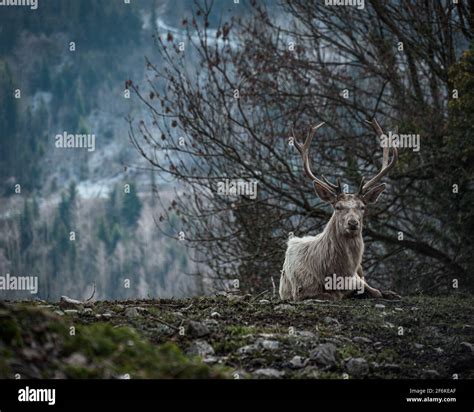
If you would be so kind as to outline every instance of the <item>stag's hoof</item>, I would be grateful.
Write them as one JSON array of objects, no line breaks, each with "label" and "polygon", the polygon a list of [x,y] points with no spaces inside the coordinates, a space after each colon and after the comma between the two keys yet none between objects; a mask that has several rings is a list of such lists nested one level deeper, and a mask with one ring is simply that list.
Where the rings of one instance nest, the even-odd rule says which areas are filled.
[{"label": "stag's hoof", "polygon": [[370,291],[370,295],[374,298],[381,298],[383,297],[383,293],[380,290],[376,289],[372,289],[374,290]]},{"label": "stag's hoof", "polygon": [[388,290],[389,291],[382,291],[382,296],[384,299],[393,300],[397,300],[401,299],[401,296],[396,293],[392,291]]}]

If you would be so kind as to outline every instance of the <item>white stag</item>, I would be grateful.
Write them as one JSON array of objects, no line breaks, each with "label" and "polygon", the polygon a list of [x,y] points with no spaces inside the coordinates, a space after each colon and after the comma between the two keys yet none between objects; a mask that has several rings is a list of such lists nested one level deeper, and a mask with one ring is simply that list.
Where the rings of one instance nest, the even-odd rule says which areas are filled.
[{"label": "white stag", "polygon": [[[378,174],[366,183],[362,180],[357,193],[350,194],[342,192],[339,179],[337,185],[330,183],[323,175],[321,181],[311,171],[309,159],[309,148],[315,133],[324,123],[311,129],[303,145],[294,138],[294,142],[303,159],[305,173],[313,182],[316,193],[319,198],[333,207],[333,213],[323,232],[315,236],[293,237],[289,240],[280,281],[279,291],[281,299],[297,301],[310,298],[336,300],[352,295],[358,291],[365,291],[369,296],[377,298],[394,298],[399,296],[390,291],[383,292],[368,285],[364,277],[361,264],[364,251],[364,242],[362,236],[363,219],[365,206],[376,202],[387,185],[378,183],[396,164],[398,157],[397,147],[392,147],[392,157],[389,163],[389,148],[384,146],[382,167]],[[384,134],[378,122],[374,119],[371,124],[379,138]]]}]

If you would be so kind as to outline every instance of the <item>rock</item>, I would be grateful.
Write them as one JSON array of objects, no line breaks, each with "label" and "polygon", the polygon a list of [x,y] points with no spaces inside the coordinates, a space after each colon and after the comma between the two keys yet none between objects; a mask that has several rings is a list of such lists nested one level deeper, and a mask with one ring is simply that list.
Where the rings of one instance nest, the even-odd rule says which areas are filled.
[{"label": "rock", "polygon": [[295,311],[295,309],[292,305],[286,304],[281,304],[276,306],[275,306],[274,310],[277,312],[291,312]]},{"label": "rock", "polygon": [[21,350],[21,352],[24,358],[29,361],[41,359],[42,353],[41,353],[37,350],[30,348],[26,347]]},{"label": "rock", "polygon": [[375,308],[378,309],[383,309],[381,310],[385,309],[386,306],[382,304],[375,304]]},{"label": "rock", "polygon": [[464,341],[460,343],[460,347],[462,351],[473,354],[474,352],[474,345],[468,342]]},{"label": "rock", "polygon": [[413,345],[415,349],[420,349],[424,348],[424,345],[422,344],[416,343]]},{"label": "rock", "polygon": [[327,316],[328,317],[325,317],[323,321],[325,322],[323,323],[330,324],[334,324],[338,326],[340,325],[339,321],[335,318]]},{"label": "rock", "polygon": [[353,338],[352,341],[356,343],[362,343],[367,344],[372,343],[372,340],[368,338],[359,336],[357,336]]},{"label": "rock", "polygon": [[272,340],[258,340],[257,343],[257,345],[263,349],[268,350],[276,350],[279,348],[280,344],[278,341]]},{"label": "rock", "polygon": [[241,295],[229,294],[228,293],[227,298],[230,302],[240,302],[244,300],[245,298],[245,296]]},{"label": "rock", "polygon": [[66,296],[61,296],[60,298],[59,307],[62,309],[82,309],[84,304],[84,303],[78,300],[72,299]]},{"label": "rock", "polygon": [[178,311],[174,311],[173,313],[172,311],[172,315],[176,316],[177,317],[184,317],[184,314],[182,312]]},{"label": "rock", "polygon": [[210,318],[203,320],[203,323],[211,329],[216,328],[219,326],[219,322],[218,321],[214,319],[208,319]]},{"label": "rock", "polygon": [[332,341],[332,343],[337,343],[342,341],[345,342],[352,342],[352,341],[349,337],[342,335],[334,335],[334,336],[333,340],[327,339],[328,341]]},{"label": "rock", "polygon": [[431,369],[433,370],[423,370],[422,375],[423,378],[426,379],[435,379],[440,377],[440,375],[438,371]]},{"label": "rock", "polygon": [[258,377],[278,379],[283,377],[285,373],[283,371],[279,371],[275,369],[271,368],[266,368],[262,369],[259,369],[253,372],[254,375]]},{"label": "rock", "polygon": [[439,337],[440,335],[440,331],[438,327],[434,326],[429,326],[425,327],[426,334],[435,337]]},{"label": "rock", "polygon": [[83,366],[87,364],[87,358],[82,354],[77,352],[72,354],[67,358],[66,357],[65,362],[67,365],[76,366]]},{"label": "rock", "polygon": [[250,344],[252,345],[247,345],[240,348],[237,351],[238,354],[244,354],[244,355],[253,353],[259,350],[258,346],[255,344]]},{"label": "rock", "polygon": [[293,336],[299,337],[299,338],[311,340],[311,339],[315,339],[317,338],[316,334],[310,331],[296,331]]},{"label": "rock", "polygon": [[134,318],[139,316],[139,313],[136,307],[129,307],[125,309],[125,316],[127,316],[129,318]]},{"label": "rock", "polygon": [[336,363],[336,346],[330,343],[326,343],[324,344],[318,345],[315,349],[310,352],[310,359],[323,366],[328,367],[333,367]]},{"label": "rock", "polygon": [[60,310],[55,310],[54,313],[60,316],[64,316],[64,312]]},{"label": "rock", "polygon": [[273,333],[259,333],[258,336],[265,339],[272,339],[276,337],[277,335]]},{"label": "rock", "polygon": [[219,312],[215,311],[213,311],[210,316],[213,318],[217,318],[221,317],[221,314]]},{"label": "rock", "polygon": [[367,361],[363,358],[351,358],[347,363],[346,365],[347,371],[350,375],[358,377],[362,377],[367,375],[369,371],[369,369]]},{"label": "rock", "polygon": [[75,309],[66,309],[62,312],[64,312],[64,314],[69,315],[74,315],[79,313],[79,310]]},{"label": "rock", "polygon": [[258,303],[263,305],[268,304],[272,303],[268,300],[266,299],[260,299]]},{"label": "rock", "polygon": [[403,311],[403,308],[397,307],[396,307],[393,309],[396,311],[401,311],[399,312]]},{"label": "rock", "polygon": [[383,367],[384,368],[391,371],[395,372],[399,372],[401,369],[400,365],[396,364],[384,364]]},{"label": "rock", "polygon": [[438,354],[440,354],[444,353],[444,350],[440,347],[438,347],[434,349]]},{"label": "rock", "polygon": [[162,324],[158,324],[154,330],[159,334],[161,334],[169,336],[173,335],[175,332],[176,331],[172,328],[166,325]]},{"label": "rock", "polygon": [[204,363],[209,364],[214,364],[219,363],[220,359],[219,357],[213,356],[205,356],[202,360]]},{"label": "rock", "polygon": [[214,355],[215,352],[212,346],[207,342],[203,340],[196,340],[191,343],[191,344],[187,352],[189,356],[190,355],[195,356],[199,356],[203,358],[209,355]]},{"label": "rock", "polygon": [[113,317],[113,314],[109,312],[105,312],[107,313],[103,313],[102,316],[104,318],[109,319]]},{"label": "rock", "polygon": [[289,362],[291,367],[295,369],[299,369],[304,367],[308,364],[308,360],[300,356],[294,356]]},{"label": "rock", "polygon": [[82,312],[83,315],[92,315],[93,313],[93,312],[92,308],[84,308]]},{"label": "rock", "polygon": [[[237,350],[237,353],[242,354],[249,354],[255,352],[259,350],[267,350],[271,351],[279,349],[280,345],[280,341],[259,338],[254,344],[248,345],[242,347]],[[252,338],[252,335],[248,336]]]},{"label": "rock", "polygon": [[192,320],[187,322],[186,331],[186,333],[192,337],[197,337],[197,338],[209,335],[210,332],[208,327],[205,323],[201,322],[193,321]]}]

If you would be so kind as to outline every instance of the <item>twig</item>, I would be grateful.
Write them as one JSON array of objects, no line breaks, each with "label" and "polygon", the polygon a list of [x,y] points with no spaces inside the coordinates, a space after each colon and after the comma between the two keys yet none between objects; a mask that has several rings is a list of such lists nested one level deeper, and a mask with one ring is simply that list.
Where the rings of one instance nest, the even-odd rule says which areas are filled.
[{"label": "twig", "polygon": [[154,316],[149,316],[147,317],[155,321],[171,328],[175,330],[179,330],[179,328],[168,323],[162,320],[161,319]]},{"label": "twig", "polygon": [[96,290],[96,283],[94,282],[93,286],[93,290],[92,295],[84,302],[88,302],[91,301],[95,294]]},{"label": "twig", "polygon": [[276,286],[272,275],[271,278],[273,290],[273,297],[275,297],[276,291]]},{"label": "twig", "polygon": [[182,311],[186,311],[190,309],[192,306],[193,308],[193,303],[190,304],[190,305],[180,310]]},{"label": "twig", "polygon": [[254,301],[263,295],[269,292],[269,290],[267,289],[253,297],[251,300],[252,303]]}]

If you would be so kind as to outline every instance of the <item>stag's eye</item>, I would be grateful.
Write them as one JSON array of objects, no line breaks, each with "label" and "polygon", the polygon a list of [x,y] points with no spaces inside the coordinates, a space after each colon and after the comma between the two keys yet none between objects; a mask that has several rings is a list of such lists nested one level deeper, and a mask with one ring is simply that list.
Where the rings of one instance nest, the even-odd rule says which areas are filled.
[{"label": "stag's eye", "polygon": [[344,208],[342,206],[338,205],[336,205],[335,208],[337,211],[340,211]]},{"label": "stag's eye", "polygon": [[361,205],[360,208],[361,210],[365,210],[365,206],[363,205]]}]

